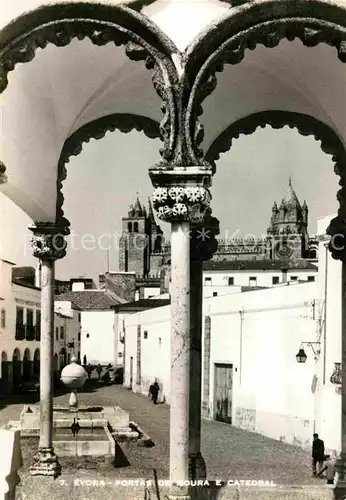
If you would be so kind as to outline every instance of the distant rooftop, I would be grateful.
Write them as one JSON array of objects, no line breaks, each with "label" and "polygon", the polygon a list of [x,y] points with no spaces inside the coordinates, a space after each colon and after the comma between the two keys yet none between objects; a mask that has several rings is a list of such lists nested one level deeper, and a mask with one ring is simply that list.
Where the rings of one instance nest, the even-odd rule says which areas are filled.
[{"label": "distant rooftop", "polygon": [[151,298],[146,299],[141,299],[137,301],[130,302],[112,307],[114,309],[118,312],[127,311],[131,310],[134,312],[138,310],[154,309],[155,308],[170,305],[170,298],[156,298],[158,299]]},{"label": "distant rooftop", "polygon": [[61,294],[56,297],[55,300],[62,301],[69,301],[79,309],[82,311],[103,311],[110,310],[114,306],[118,304],[118,302],[103,291],[101,290],[85,290],[81,291],[72,291]]}]

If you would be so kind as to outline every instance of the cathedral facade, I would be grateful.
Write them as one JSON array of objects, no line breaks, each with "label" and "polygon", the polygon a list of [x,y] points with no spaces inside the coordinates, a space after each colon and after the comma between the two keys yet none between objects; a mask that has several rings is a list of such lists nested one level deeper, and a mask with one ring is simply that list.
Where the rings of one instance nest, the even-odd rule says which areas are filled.
[{"label": "cathedral facade", "polygon": [[[301,204],[289,179],[287,191],[280,203],[274,202],[272,208],[269,226],[264,237],[256,239],[218,239],[218,249],[213,258],[215,262],[238,261],[242,268],[246,268],[246,261],[261,261],[280,262],[285,261],[292,265],[300,261],[316,262],[318,243],[316,237],[310,237],[308,233],[308,207],[306,201]],[[163,232],[155,220],[150,198],[148,202],[148,209],[141,203],[137,194],[136,202],[130,206],[127,216],[122,219],[122,233],[119,243],[119,273],[135,273],[136,277],[137,289],[144,283],[157,285],[160,280],[162,290],[162,280],[170,265],[170,244],[164,241]]]}]

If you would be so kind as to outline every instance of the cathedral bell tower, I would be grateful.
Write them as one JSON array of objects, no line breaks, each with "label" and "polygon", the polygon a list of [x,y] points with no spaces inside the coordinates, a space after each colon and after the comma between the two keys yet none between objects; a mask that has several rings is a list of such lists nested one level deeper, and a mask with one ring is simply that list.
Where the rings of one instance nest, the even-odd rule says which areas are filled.
[{"label": "cathedral bell tower", "polygon": [[273,259],[300,259],[306,257],[308,249],[308,208],[305,200],[302,206],[292,186],[291,178],[289,178],[288,190],[279,207],[274,203],[272,210],[271,224],[268,230],[268,238],[270,249],[270,257]]},{"label": "cathedral bell tower", "polygon": [[142,207],[137,194],[137,197],[135,203],[129,207],[128,216],[122,219],[122,234],[119,243],[119,268],[120,272],[135,272],[138,277],[142,277],[146,276],[149,270],[149,261],[148,257],[149,251],[149,244],[147,230],[147,215],[145,207]]}]

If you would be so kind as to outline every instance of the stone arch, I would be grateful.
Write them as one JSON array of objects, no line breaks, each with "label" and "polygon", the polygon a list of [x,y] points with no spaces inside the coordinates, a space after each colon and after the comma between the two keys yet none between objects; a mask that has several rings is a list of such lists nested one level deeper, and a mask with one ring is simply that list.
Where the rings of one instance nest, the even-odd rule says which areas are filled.
[{"label": "stone arch", "polygon": [[[133,130],[142,131],[147,137],[152,139],[160,137],[160,125],[154,120],[145,116],[119,113],[105,116],[97,120],[88,123],[73,133],[65,142],[59,159],[57,183],[58,190],[57,203],[57,222],[61,225],[67,227],[70,225],[68,220],[64,216],[63,207],[64,197],[62,192],[63,182],[67,176],[67,171],[66,166],[72,156],[77,156],[82,152],[84,143],[88,142],[92,139],[102,139],[107,132],[118,130],[123,133],[128,133]],[[133,226],[130,221],[128,224],[128,231],[132,232]]]},{"label": "stone arch", "polygon": [[191,89],[189,94],[185,122],[185,132],[187,152],[195,163],[203,157],[203,152],[199,147],[203,140],[203,128],[197,119],[203,112],[202,103],[217,87],[216,73],[223,71],[225,64],[237,65],[242,61],[246,49],[253,50],[260,44],[268,48],[275,47],[284,39],[291,41],[297,38],[307,47],[313,47],[321,43],[325,43],[336,48],[339,60],[346,63],[346,9],[332,2],[327,3],[322,0],[304,0],[297,3],[284,0],[262,0],[262,2],[244,4],[241,8],[232,8],[227,15],[221,18],[219,22],[213,23],[208,30],[204,31],[185,52],[184,57],[186,61],[184,84]]},{"label": "stone arch", "polygon": [[31,376],[31,369],[30,350],[27,348],[26,348],[23,355],[23,380],[25,381],[30,380]]},{"label": "stone arch", "polygon": [[35,348],[33,359],[33,375],[35,379],[39,379],[40,375],[40,351],[38,347],[36,350]]},{"label": "stone arch", "polygon": [[[145,15],[131,8],[121,5],[112,5],[102,0],[96,4],[92,2],[73,2],[39,7],[22,15],[11,22],[0,31],[0,94],[8,87],[8,73],[14,70],[17,64],[27,63],[33,60],[38,49],[44,49],[50,44],[60,47],[68,46],[72,40],[88,39],[93,45],[101,47],[110,44],[124,47],[126,56],[133,61],[143,61],[147,70],[151,73],[153,86],[162,101],[161,110],[163,117],[159,130],[159,134],[165,146],[160,149],[163,164],[172,163],[176,148],[180,144],[178,140],[180,123],[178,116],[175,88],[179,84],[178,63],[175,56],[180,53],[175,45],[163,31]],[[4,165],[1,165],[0,174],[5,179]],[[24,203],[29,204],[30,199]]]},{"label": "stone arch", "polygon": [[22,365],[20,352],[18,348],[15,348],[12,355],[12,387],[15,394],[18,390],[21,382],[22,372]]},{"label": "stone arch", "polygon": [[275,129],[280,129],[286,126],[296,129],[303,136],[312,135],[320,144],[322,151],[331,156],[334,163],[335,174],[339,175],[346,162],[346,151],[342,141],[335,131],[327,125],[313,117],[300,113],[296,113],[285,111],[271,110],[253,114],[235,122],[225,129],[214,141],[206,153],[205,158],[208,162],[212,163],[215,171],[216,166],[215,162],[220,158],[220,154],[227,152],[231,149],[233,140],[238,138],[242,135],[250,135],[256,131],[259,127],[263,128],[268,125]]}]

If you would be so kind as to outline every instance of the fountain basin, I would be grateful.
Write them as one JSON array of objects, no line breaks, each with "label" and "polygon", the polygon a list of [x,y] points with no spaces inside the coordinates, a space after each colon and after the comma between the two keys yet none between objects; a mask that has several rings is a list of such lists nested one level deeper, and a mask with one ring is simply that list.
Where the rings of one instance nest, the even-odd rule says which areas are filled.
[{"label": "fountain basin", "polygon": [[79,457],[88,456],[97,456],[108,457],[114,459],[115,457],[115,441],[107,426],[99,427],[84,427],[83,422],[78,421],[80,428],[79,432],[74,437],[70,427],[55,427],[53,433],[53,447],[58,456],[75,456]]}]

